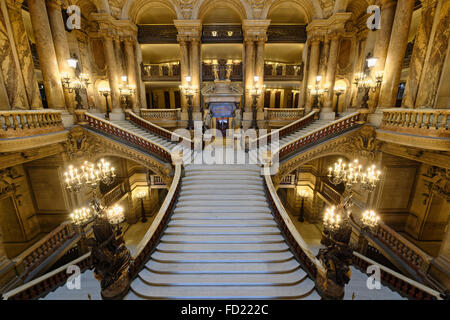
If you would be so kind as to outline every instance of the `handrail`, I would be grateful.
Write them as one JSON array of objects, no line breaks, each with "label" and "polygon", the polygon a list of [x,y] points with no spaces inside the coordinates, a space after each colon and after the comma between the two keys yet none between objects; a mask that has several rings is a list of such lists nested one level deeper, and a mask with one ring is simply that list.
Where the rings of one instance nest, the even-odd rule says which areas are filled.
[{"label": "handrail", "polygon": [[366,270],[369,265],[373,265],[379,267],[381,271],[381,279],[393,286],[397,290],[405,295],[413,298],[419,300],[429,300],[431,299],[442,300],[441,293],[422,284],[414,280],[408,278],[362,255],[357,252],[353,252],[354,257],[353,263],[364,270]]},{"label": "handrail", "polygon": [[130,277],[134,278],[138,273],[156,246],[162,234],[166,224],[169,219],[181,188],[181,175],[182,167],[180,163],[175,165],[175,174],[171,186],[165,199],[158,213],[154,219],[150,227],[142,239],[137,246],[132,256],[133,260],[129,270]]},{"label": "handrail", "polygon": [[90,258],[91,254],[90,252],[67,264],[31,281],[23,285],[5,293],[2,295],[4,300],[27,300],[39,298],[43,294],[50,291],[66,281],[69,276],[67,270],[69,266],[78,265],[82,272],[90,267],[91,263]]},{"label": "handrail", "polygon": [[279,152],[280,158],[304,146],[315,142],[328,136],[343,132],[355,126],[360,118],[360,112],[356,112],[343,118],[332,122],[326,126],[315,130],[311,132],[304,136],[298,138],[292,141],[288,142],[282,146],[275,152]]},{"label": "handrail", "polygon": [[268,144],[271,142],[271,137],[277,133],[279,134],[279,139],[290,133],[294,132],[305,126],[313,121],[314,117],[314,115],[319,112],[317,110],[313,110],[307,115],[279,129],[274,130],[267,134],[262,136],[256,140],[260,144],[259,140],[260,141],[264,141],[265,138]]},{"label": "handrail", "polygon": [[7,138],[22,137],[46,133],[62,131],[64,130],[61,111],[55,110],[9,110],[5,111],[0,111],[0,138]]},{"label": "handrail", "polygon": [[394,109],[383,109],[383,116],[380,128],[385,130],[402,132],[420,135],[436,137],[450,137],[449,128],[448,124],[447,124],[450,113],[450,109],[410,109],[396,108]]},{"label": "handrail", "polygon": [[[318,273],[324,275],[326,274],[326,270],[321,261],[317,259],[311,251],[291,220],[276,192],[272,179],[270,174],[265,174],[265,187],[269,202],[281,228],[283,231],[291,247],[301,262],[305,267],[306,270],[313,279],[316,279]],[[265,167],[266,171],[271,169]]]},{"label": "handrail", "polygon": [[146,117],[151,119],[160,120],[178,120],[177,114],[181,111],[181,108],[177,108],[175,109],[142,109],[140,110],[141,116],[143,119],[147,120]]},{"label": "handrail", "polygon": [[65,221],[60,225],[49,233],[18,256],[12,260],[15,264],[16,270],[21,268],[23,265],[23,273],[20,274],[20,278],[24,278],[40,264],[44,260],[48,257],[65,243],[74,237],[76,233],[73,231],[72,225],[69,221]]},{"label": "handrail", "polygon": [[[157,125],[137,115],[131,110],[127,110],[126,112],[129,116],[131,121],[139,126],[143,127],[151,132],[156,134],[171,141],[179,141],[184,139],[186,141],[192,143],[192,141],[190,138],[181,136],[171,131]],[[174,138],[178,139],[179,140],[175,140]]]},{"label": "handrail", "polygon": [[120,127],[108,121],[102,119],[86,112],[84,112],[84,120],[87,121],[87,125],[93,128],[101,131],[105,133],[116,137],[121,138],[146,150],[152,153],[156,154],[160,156],[167,161],[171,162],[171,151],[156,142],[150,140],[144,137],[138,136],[132,132],[126,129]]}]

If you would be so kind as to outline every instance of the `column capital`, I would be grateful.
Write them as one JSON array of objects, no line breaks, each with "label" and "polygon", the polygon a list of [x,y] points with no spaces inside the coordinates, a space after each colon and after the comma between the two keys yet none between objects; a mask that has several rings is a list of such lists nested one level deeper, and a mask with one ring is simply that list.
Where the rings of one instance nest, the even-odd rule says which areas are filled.
[{"label": "column capital", "polygon": [[178,39],[183,38],[187,41],[191,41],[195,39],[201,39],[202,33],[202,25],[201,20],[174,20],[174,24],[178,31]]},{"label": "column capital", "polygon": [[257,42],[262,41],[267,42],[267,31],[270,25],[271,20],[244,20],[242,26],[244,34],[244,39],[249,39]]},{"label": "column capital", "polygon": [[45,1],[47,6],[47,7],[57,9],[61,9],[63,4],[61,0],[47,0]]}]

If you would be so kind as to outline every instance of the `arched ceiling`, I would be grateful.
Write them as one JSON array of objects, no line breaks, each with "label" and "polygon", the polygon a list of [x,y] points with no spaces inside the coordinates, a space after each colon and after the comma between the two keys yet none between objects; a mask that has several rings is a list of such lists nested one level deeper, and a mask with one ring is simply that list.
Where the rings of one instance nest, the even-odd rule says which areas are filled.
[{"label": "arched ceiling", "polygon": [[274,6],[270,9],[267,18],[270,19],[272,24],[303,24],[307,22],[308,18],[307,14],[305,13],[304,9],[297,4],[290,2],[284,2]]},{"label": "arched ceiling", "polygon": [[[219,19],[213,23],[224,23],[228,20],[240,23],[242,20],[247,19],[248,15],[248,11],[244,4],[246,4],[245,0],[197,0],[197,6],[194,7],[192,15],[194,19],[199,19],[203,20],[207,18],[212,21],[213,17]],[[225,21],[221,22],[220,20]]]},{"label": "arched ceiling", "polygon": [[173,24],[173,20],[177,19],[176,12],[167,6],[159,3],[151,3],[142,8],[137,15],[135,20],[136,24]]},{"label": "arched ceiling", "polygon": [[367,14],[367,9],[369,5],[369,3],[365,0],[352,0],[351,2],[350,0],[346,11],[352,13],[352,18],[355,22],[356,21],[362,17]]},{"label": "arched ceiling", "polygon": [[201,18],[203,24],[228,24],[240,23],[242,22],[242,18],[239,13],[234,9],[228,6],[223,4],[219,4],[219,5],[209,8],[205,12]]}]

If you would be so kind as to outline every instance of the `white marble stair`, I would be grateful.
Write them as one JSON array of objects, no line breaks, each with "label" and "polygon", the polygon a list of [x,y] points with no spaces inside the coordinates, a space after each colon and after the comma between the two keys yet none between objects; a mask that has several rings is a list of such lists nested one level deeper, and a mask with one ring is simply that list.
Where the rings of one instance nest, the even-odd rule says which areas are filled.
[{"label": "white marble stair", "polygon": [[321,299],[315,290],[314,283],[301,268],[285,241],[268,205],[264,192],[263,180],[260,175],[260,168],[255,165],[191,165],[186,167],[179,198],[174,212],[154,253],[131,285],[131,290],[125,299],[315,299]]}]

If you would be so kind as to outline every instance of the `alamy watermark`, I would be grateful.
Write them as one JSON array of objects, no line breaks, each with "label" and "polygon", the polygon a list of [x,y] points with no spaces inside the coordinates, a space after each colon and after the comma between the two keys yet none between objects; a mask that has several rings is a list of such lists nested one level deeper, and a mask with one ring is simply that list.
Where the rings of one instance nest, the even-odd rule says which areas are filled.
[{"label": "alamy watermark", "polygon": [[367,287],[370,291],[375,289],[380,290],[381,288],[381,271],[379,266],[375,265],[369,265],[366,271],[366,273],[370,275],[367,280],[366,283]]},{"label": "alamy watermark", "polygon": [[374,31],[375,30],[379,30],[381,27],[381,11],[380,7],[375,5],[372,5],[367,8],[367,12],[368,14],[372,13],[372,14],[367,20],[367,26],[370,30]]},{"label": "alamy watermark", "polygon": [[69,276],[66,282],[66,285],[69,290],[81,290],[81,272],[80,268],[76,265],[69,265],[66,271]]},{"label": "alamy watermark", "polygon": [[79,6],[75,5],[72,5],[68,7],[66,11],[69,16],[67,20],[66,25],[69,30],[72,30],[77,29],[77,30],[81,29],[81,10]]}]

